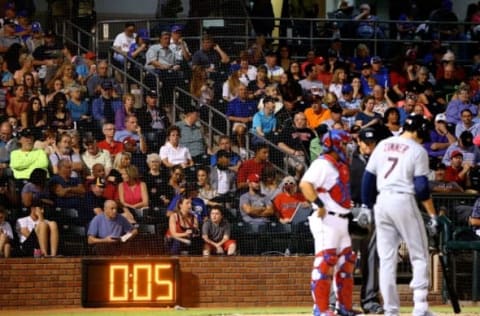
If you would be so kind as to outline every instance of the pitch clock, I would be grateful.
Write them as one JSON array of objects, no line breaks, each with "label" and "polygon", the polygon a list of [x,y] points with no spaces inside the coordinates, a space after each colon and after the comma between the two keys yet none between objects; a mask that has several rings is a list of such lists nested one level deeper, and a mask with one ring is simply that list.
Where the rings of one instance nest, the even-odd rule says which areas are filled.
[{"label": "pitch clock", "polygon": [[177,259],[167,259],[163,258],[155,259],[118,259],[82,259],[82,306],[87,307],[149,307],[172,306],[177,304],[179,273],[179,264]]}]

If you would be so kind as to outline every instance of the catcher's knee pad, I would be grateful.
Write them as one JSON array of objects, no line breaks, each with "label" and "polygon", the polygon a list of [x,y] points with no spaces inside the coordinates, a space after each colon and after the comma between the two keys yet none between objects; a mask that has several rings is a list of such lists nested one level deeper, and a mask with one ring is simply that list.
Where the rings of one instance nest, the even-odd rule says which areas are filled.
[{"label": "catcher's knee pad", "polygon": [[328,249],[322,251],[316,255],[314,262],[314,266],[312,270],[311,283],[311,290],[317,310],[320,312],[324,312],[328,310],[329,298],[333,269],[336,264],[338,260],[335,249]]},{"label": "catcher's knee pad", "polygon": [[353,273],[357,256],[350,247],[343,249],[339,256],[338,266],[337,271],[335,276],[335,280],[337,289],[337,296],[339,304],[341,309],[350,310],[352,309],[353,280]]}]

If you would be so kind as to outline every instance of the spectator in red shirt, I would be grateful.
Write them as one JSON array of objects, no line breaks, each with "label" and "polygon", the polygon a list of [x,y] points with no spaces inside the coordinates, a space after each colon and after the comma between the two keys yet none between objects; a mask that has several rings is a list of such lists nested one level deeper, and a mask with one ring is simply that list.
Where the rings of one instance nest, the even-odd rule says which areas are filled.
[{"label": "spectator in red shirt", "polygon": [[279,220],[283,224],[287,224],[291,222],[295,210],[299,205],[306,208],[310,207],[310,203],[308,203],[302,193],[298,191],[298,187],[295,178],[292,176],[286,176],[282,181],[280,185],[282,192],[277,195],[273,200],[273,202],[275,213]]},{"label": "spectator in red shirt", "polygon": [[271,164],[268,160],[269,154],[269,149],[268,145],[264,144],[259,144],[255,149],[255,155],[253,158],[243,161],[239,168],[237,176],[237,189],[248,189],[247,178],[249,174],[261,174],[264,167]]},{"label": "spectator in red shirt", "polygon": [[468,176],[469,172],[471,168],[471,164],[467,162],[463,162],[463,156],[462,152],[458,150],[454,150],[450,155],[451,159],[451,164],[446,168],[444,180],[447,182],[455,182],[459,184],[464,189],[470,186],[470,180]]},{"label": "spectator in red shirt", "polygon": [[114,124],[110,123],[104,123],[103,126],[102,130],[105,137],[105,139],[97,143],[97,146],[101,149],[105,150],[109,152],[111,156],[113,162],[115,155],[123,151],[123,143],[118,141],[114,141],[115,128]]}]

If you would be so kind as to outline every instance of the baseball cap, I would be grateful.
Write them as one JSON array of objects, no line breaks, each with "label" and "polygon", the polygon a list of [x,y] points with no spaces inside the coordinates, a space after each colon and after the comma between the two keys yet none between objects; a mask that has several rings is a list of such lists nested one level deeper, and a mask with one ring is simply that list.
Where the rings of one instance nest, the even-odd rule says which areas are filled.
[{"label": "baseball cap", "polygon": [[342,94],[347,94],[353,92],[353,86],[352,88],[351,84],[346,84],[342,86]]},{"label": "baseball cap", "polygon": [[377,136],[375,130],[372,128],[363,128],[365,129],[361,129],[359,133],[359,139],[364,142],[368,142],[375,141],[377,140]]},{"label": "baseball cap", "polygon": [[134,137],[128,136],[121,142],[124,144],[129,144],[134,145],[138,142],[133,138]]},{"label": "baseball cap", "polygon": [[174,25],[171,27],[171,31],[172,33],[174,32],[183,31],[183,26],[181,25]]},{"label": "baseball cap", "polygon": [[109,80],[105,80],[107,81],[103,81],[101,84],[101,88],[106,90],[107,89],[113,89],[113,85],[111,81]]},{"label": "baseball cap", "polygon": [[149,33],[147,29],[139,29],[137,33],[137,36],[145,41],[146,41],[150,40],[149,35]]},{"label": "baseball cap", "polygon": [[379,56],[375,56],[371,58],[370,63],[372,64],[381,63],[382,61],[382,60]]},{"label": "baseball cap", "polygon": [[229,73],[230,75],[239,70],[240,70],[240,65],[236,63],[232,64],[231,64],[229,69]]},{"label": "baseball cap", "polygon": [[449,62],[454,61],[455,61],[455,56],[453,52],[449,50],[450,51],[448,51],[443,55],[442,60],[443,61]]},{"label": "baseball cap", "polygon": [[25,129],[23,129],[19,134],[20,137],[33,137],[34,135],[33,131],[31,129],[27,128]]},{"label": "baseball cap", "polygon": [[440,113],[438,114],[437,114],[435,118],[435,122],[437,122],[441,121],[446,122],[446,115],[444,113]]},{"label": "baseball cap", "polygon": [[270,50],[266,52],[265,55],[267,57],[275,57],[277,56],[275,51],[274,50]]},{"label": "baseball cap", "polygon": [[96,54],[94,52],[90,51],[89,51],[85,53],[84,56],[86,59],[93,60],[96,58]]},{"label": "baseball cap", "polygon": [[259,183],[260,181],[260,176],[258,174],[254,173],[248,175],[247,180],[248,182],[252,182]]},{"label": "baseball cap", "polygon": [[33,21],[31,28],[32,32],[42,32],[42,28],[40,22],[36,21],[34,23]]},{"label": "baseball cap", "polygon": [[105,188],[106,182],[105,184],[105,179],[101,177],[97,177],[94,182],[97,187],[101,188]]},{"label": "baseball cap", "polygon": [[325,63],[325,59],[321,56],[319,56],[314,59],[314,64],[319,65],[321,65]]},{"label": "baseball cap", "polygon": [[361,69],[364,69],[371,68],[371,64],[367,62],[363,62],[365,63],[362,63]]},{"label": "baseball cap", "polygon": [[157,94],[156,90],[150,90],[147,92],[147,96],[148,96],[152,98],[158,98],[158,94]]},{"label": "baseball cap", "polygon": [[459,150],[455,150],[451,153],[450,157],[451,159],[458,156],[462,156],[463,158],[463,153]]}]

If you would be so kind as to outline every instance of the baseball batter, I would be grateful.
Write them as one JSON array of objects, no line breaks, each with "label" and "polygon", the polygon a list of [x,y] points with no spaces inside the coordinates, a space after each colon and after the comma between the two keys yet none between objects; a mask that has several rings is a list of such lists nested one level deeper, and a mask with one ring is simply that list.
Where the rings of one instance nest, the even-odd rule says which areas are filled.
[{"label": "baseball batter", "polygon": [[349,136],[345,131],[333,130],[323,136],[324,154],[314,161],[304,175],[300,183],[300,187],[306,199],[312,202],[313,213],[309,218],[309,226],[315,241],[315,256],[311,278],[311,289],[314,302],[313,315],[317,316],[334,315],[328,308],[330,291],[333,275],[335,275],[335,288],[337,300],[337,314],[348,316],[357,314],[352,309],[353,274],[356,256],[351,247],[351,240],[348,230],[351,204],[349,186],[349,171],[346,161],[346,144],[349,140]]},{"label": "baseball batter", "polygon": [[403,128],[404,132],[399,136],[394,136],[380,142],[374,150],[366,167],[362,183],[362,202],[367,205],[372,205],[370,192],[375,189],[375,182],[379,193],[374,208],[375,221],[377,232],[377,245],[380,262],[380,288],[384,302],[385,315],[399,315],[399,298],[396,285],[396,279],[398,248],[402,239],[406,242],[413,270],[413,275],[410,285],[413,291],[414,307],[413,316],[433,315],[428,310],[427,298],[429,281],[428,276],[428,247],[425,226],[416,202],[415,195],[421,201],[431,218],[427,226],[429,233],[435,234],[438,226],[436,219],[436,214],[428,187],[429,162],[427,153],[420,143],[428,139],[428,129],[427,122],[422,116],[410,116],[406,120]]}]

